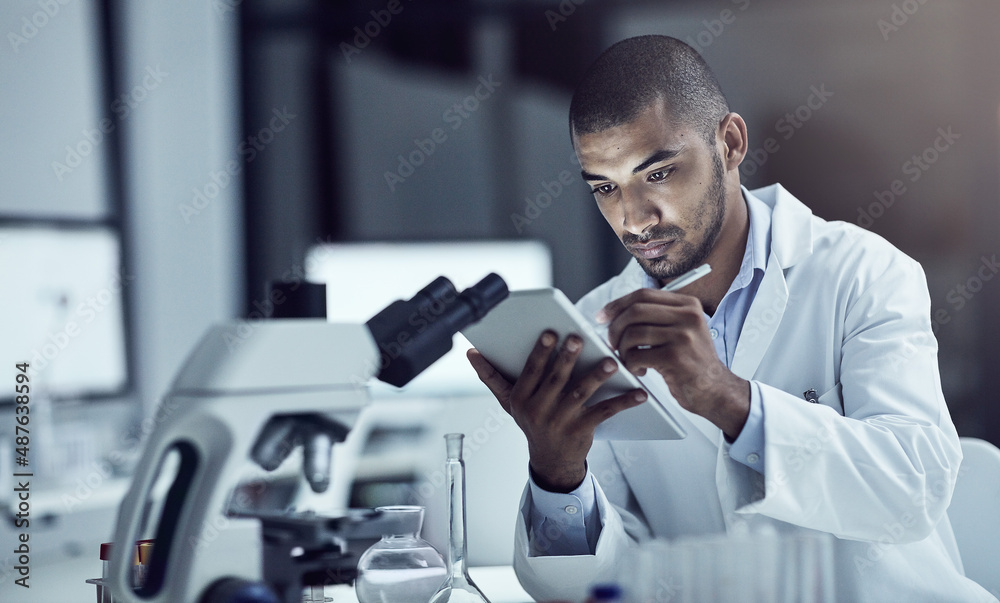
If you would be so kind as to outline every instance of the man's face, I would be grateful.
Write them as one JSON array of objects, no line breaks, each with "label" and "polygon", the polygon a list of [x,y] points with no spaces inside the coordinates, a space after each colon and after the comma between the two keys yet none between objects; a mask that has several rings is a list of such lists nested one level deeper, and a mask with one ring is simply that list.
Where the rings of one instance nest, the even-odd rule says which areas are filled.
[{"label": "man's face", "polygon": [[596,133],[574,136],[575,149],[580,160],[584,178],[591,187],[600,210],[623,244],[649,275],[662,281],[668,281],[703,263],[714,247],[722,227],[726,209],[723,165],[716,148],[708,145],[701,134],[692,127],[673,125],[662,102],[654,102],[632,122]]}]

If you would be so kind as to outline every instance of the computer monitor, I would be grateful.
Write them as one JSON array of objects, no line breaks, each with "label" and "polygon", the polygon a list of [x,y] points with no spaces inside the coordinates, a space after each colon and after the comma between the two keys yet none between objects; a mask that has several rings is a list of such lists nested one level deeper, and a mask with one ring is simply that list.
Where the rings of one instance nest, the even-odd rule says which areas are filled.
[{"label": "computer monitor", "polygon": [[[327,318],[334,322],[364,322],[393,301],[410,297],[438,276],[447,276],[459,291],[472,285],[491,272],[499,274],[511,289],[549,287],[552,283],[552,259],[548,248],[543,243],[532,241],[498,242],[349,243],[318,245],[308,252],[305,267],[308,281],[327,283]],[[453,350],[406,386],[405,391],[451,393],[479,389],[481,385],[465,357],[465,351],[472,345],[460,334],[456,334]],[[390,390],[388,385],[373,384],[373,394]]]},{"label": "computer monitor", "polygon": [[[68,227],[42,226],[0,226],[0,281],[5,292],[4,311],[0,316],[0,330],[3,334],[3,344],[0,348],[0,365],[11,371],[16,364],[28,362],[33,392],[46,392],[55,399],[118,394],[126,387],[128,378],[123,299],[123,291],[134,277],[122,272],[118,235],[108,227],[97,225]],[[13,402],[13,393],[0,396],[3,402]]]}]

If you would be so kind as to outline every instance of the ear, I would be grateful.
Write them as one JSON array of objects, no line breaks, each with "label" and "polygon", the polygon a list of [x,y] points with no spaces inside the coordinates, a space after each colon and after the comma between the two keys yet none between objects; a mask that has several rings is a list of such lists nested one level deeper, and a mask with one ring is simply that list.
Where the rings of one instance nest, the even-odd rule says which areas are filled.
[{"label": "ear", "polygon": [[734,112],[729,112],[720,122],[717,137],[720,143],[723,154],[723,161],[726,171],[736,170],[748,152],[748,142],[746,125],[742,117]]}]

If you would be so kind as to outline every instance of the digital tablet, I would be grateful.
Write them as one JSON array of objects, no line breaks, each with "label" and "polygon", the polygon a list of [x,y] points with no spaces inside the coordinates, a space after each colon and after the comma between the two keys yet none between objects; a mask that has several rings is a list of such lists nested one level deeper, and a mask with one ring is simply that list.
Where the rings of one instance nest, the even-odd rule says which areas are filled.
[{"label": "digital tablet", "polygon": [[595,392],[587,402],[588,406],[637,388],[645,390],[649,396],[643,404],[620,412],[598,426],[594,438],[608,440],[652,440],[681,439],[686,435],[684,430],[657,399],[624,366],[616,354],[561,291],[551,288],[514,291],[480,321],[462,330],[463,334],[485,358],[509,381],[514,382],[520,374],[529,355],[541,333],[548,329],[558,334],[560,342],[573,332],[582,338],[584,345],[575,365],[570,383],[594,367],[607,356],[616,360],[619,370]]}]

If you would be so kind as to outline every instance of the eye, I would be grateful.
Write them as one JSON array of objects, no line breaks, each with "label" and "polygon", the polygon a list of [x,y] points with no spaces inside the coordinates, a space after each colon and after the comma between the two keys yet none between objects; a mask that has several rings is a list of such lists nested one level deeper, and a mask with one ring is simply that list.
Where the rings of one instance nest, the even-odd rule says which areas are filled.
[{"label": "eye", "polygon": [[669,177],[673,173],[674,169],[673,167],[668,167],[650,173],[647,179],[651,182],[655,182],[662,181]]},{"label": "eye", "polygon": [[616,186],[612,184],[608,183],[592,188],[592,193],[604,197],[606,197],[614,193]]}]

